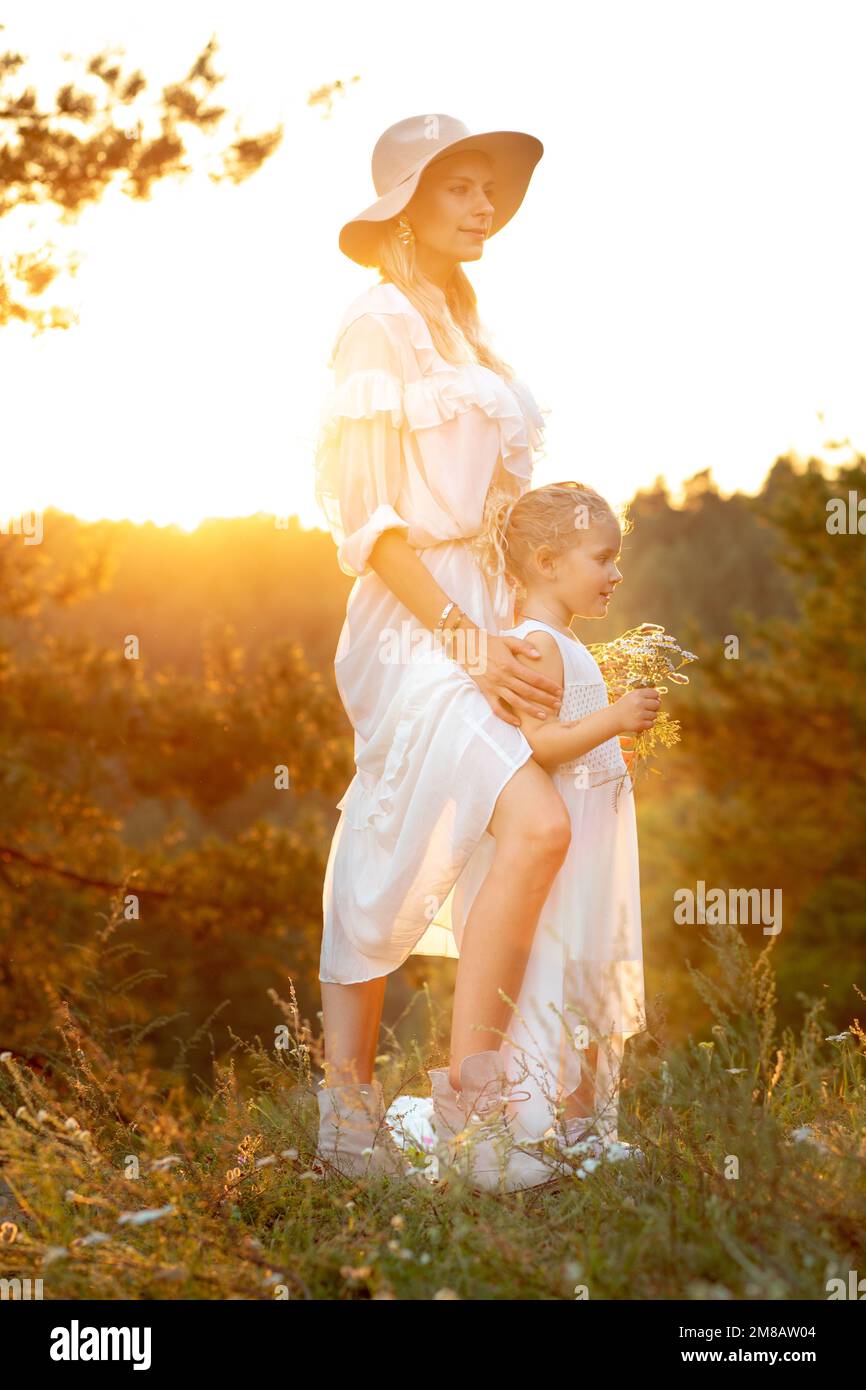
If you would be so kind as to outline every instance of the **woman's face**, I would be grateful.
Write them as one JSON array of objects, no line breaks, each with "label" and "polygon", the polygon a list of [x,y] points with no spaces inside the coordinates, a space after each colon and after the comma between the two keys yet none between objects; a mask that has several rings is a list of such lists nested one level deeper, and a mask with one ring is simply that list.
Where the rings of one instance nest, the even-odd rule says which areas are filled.
[{"label": "woman's face", "polygon": [[437,283],[443,284],[458,262],[480,259],[494,214],[496,193],[491,159],[481,152],[468,150],[441,157],[426,169],[412,198],[404,211],[416,237],[416,258],[419,268]]}]

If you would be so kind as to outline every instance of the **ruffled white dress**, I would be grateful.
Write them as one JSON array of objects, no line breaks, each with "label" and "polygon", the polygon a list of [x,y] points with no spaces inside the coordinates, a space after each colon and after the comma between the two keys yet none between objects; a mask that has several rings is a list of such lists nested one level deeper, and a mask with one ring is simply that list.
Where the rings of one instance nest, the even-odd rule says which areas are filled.
[{"label": "ruffled white dress", "polygon": [[[509,1077],[531,1094],[515,1106],[516,1126],[532,1137],[543,1135],[553,1122],[555,1102],[578,1088],[581,1078],[581,1055],[589,1041],[599,1044],[594,1107],[600,1135],[617,1141],[619,1080],[625,1040],[646,1028],[637,830],[632,782],[618,740],[615,736],[578,758],[558,766],[552,781],[568,807],[573,830],[569,850],[541,912],[515,1013],[501,1050]],[[607,689],[598,665],[583,643],[538,620],[527,618],[509,631],[523,639],[540,629],[555,637],[562,657],[564,693],[559,720],[579,720],[608,705]],[[486,831],[456,884],[451,907],[451,923],[458,950],[474,898],[489,869],[496,843]]]},{"label": "ruffled white dress", "polygon": [[497,716],[470,675],[440,650],[418,642],[426,630],[368,565],[370,550],[384,530],[399,529],[445,592],[482,628],[495,633],[514,622],[511,594],[504,582],[486,574],[470,544],[481,528],[485,499],[492,483],[518,496],[528,489],[543,430],[543,418],[528,388],[470,360],[455,366],[438,354],[425,320],[399,288],[388,282],[374,285],[353,301],[339,327],[332,354],[333,387],[324,406],[316,453],[316,494],[337,547],[341,570],[355,577],[334,661],[337,689],[355,732],[355,775],[337,806],[341,813],[330,848],[323,889],[323,931],[319,976],[322,982],[352,983],[382,976],[396,969],[410,954],[455,955],[448,914],[453,886],[489,824],[500,791],[533,752],[523,733]]}]

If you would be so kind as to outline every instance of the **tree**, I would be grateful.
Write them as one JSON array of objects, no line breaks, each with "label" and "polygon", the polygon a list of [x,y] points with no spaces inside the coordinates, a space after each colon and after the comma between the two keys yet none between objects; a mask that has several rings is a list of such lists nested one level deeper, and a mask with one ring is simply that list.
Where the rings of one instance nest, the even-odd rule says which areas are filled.
[{"label": "tree", "polygon": [[[148,83],[140,70],[128,73],[105,52],[88,61],[86,73],[99,82],[99,97],[68,82],[58,90],[52,110],[37,110],[37,95],[32,86],[13,94],[10,89],[27,60],[13,51],[0,54],[0,218],[26,205],[55,205],[63,222],[76,218],[86,207],[98,203],[111,185],[120,180],[124,192],[134,199],[146,199],[155,182],[190,172],[183,132],[185,125],[216,139],[230,113],[212,98],[223,77],[214,72],[212,61],[218,44],[212,38],[181,81],[164,86],[158,105],[150,111],[159,128],[152,136],[144,132],[141,117]],[[71,326],[71,314],[57,305],[47,310],[31,302],[44,294],[61,270],[47,251],[14,255],[7,264],[0,263],[0,326],[14,320],[30,324],[35,332]],[[239,183],[254,174],[280,145],[284,133],[280,125],[274,131],[231,139],[219,152],[217,170],[209,175],[213,181]]]},{"label": "tree", "polygon": [[[0,1018],[4,1019],[0,1046],[51,1063],[52,1012],[62,1004],[75,1012],[88,980],[88,958],[113,916],[114,986],[131,973],[127,957],[141,955],[137,1004],[117,1001],[116,1028],[133,1031],[153,1016],[188,1017],[191,1033],[226,997],[232,1001],[231,1022],[248,1035],[267,1029],[266,990],[292,980],[306,1012],[318,1006],[317,970],[321,931],[321,896],[329,829],[317,797],[333,804],[352,776],[352,749],[340,700],[320,674],[309,669],[299,645],[280,638],[247,662],[231,629],[214,622],[205,643],[204,680],[149,671],[146,658],[128,659],[119,640],[113,647],[44,630],[45,608],[74,603],[108,576],[110,555],[90,556],[86,531],[80,541],[85,560],[57,559],[50,544],[28,547],[17,536],[0,534]],[[254,788],[261,813],[234,835],[219,834],[217,812]],[[153,836],[132,836],[128,818],[148,801],[162,803],[172,816]],[[157,1031],[150,1043],[154,1059],[167,1065],[169,1042]],[[192,843],[187,807],[199,816],[204,832]],[[289,800],[290,825],[272,824]]]},{"label": "tree", "polygon": [[863,872],[863,846],[866,841],[866,774],[861,756],[866,734],[866,647],[863,637],[866,585],[863,535],[856,530],[834,535],[828,528],[828,503],[832,498],[866,497],[866,458],[826,476],[814,460],[804,474],[776,477],[767,521],[781,538],[775,554],[794,580],[797,607],[796,618],[745,619],[732,635],[739,637],[739,655],[730,660],[722,643],[705,644],[686,714],[688,735],[683,756],[687,770],[704,790],[682,845],[687,871],[710,886],[750,888],[761,885],[782,890],[783,921],[777,970],[780,989],[807,981],[816,994],[826,985],[828,1001],[847,1019],[855,983],[863,988],[862,967],[866,949],[866,890]]}]

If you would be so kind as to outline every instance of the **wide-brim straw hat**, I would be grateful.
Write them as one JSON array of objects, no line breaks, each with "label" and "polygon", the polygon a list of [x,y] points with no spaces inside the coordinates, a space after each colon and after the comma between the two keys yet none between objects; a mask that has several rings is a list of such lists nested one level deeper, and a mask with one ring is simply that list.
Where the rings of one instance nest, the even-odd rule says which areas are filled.
[{"label": "wide-brim straw hat", "polygon": [[446,153],[453,154],[461,150],[479,150],[489,156],[493,165],[496,188],[491,201],[495,207],[488,238],[506,225],[521,205],[533,171],[543,153],[543,144],[535,136],[519,131],[496,131],[473,134],[462,121],[445,114],[426,114],[405,119],[388,128],[378,139],[372,154],[373,183],[379,196],[377,201],[346,223],[340,231],[339,244],[341,250],[360,265],[371,267],[377,265],[378,245],[385,221],[398,215],[410,200],[425,169]]}]

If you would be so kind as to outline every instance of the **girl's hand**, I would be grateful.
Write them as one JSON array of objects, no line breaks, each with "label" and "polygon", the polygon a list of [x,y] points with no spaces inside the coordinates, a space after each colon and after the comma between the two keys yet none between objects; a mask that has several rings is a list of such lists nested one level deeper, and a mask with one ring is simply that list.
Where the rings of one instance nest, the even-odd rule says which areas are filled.
[{"label": "girl's hand", "polygon": [[533,672],[513,654],[520,653],[532,659],[539,655],[528,640],[510,636],[503,636],[485,631],[480,643],[481,656],[479,661],[463,667],[476,682],[495,713],[506,722],[519,727],[521,723],[512,711],[519,710],[540,717],[558,714],[563,694],[563,688],[539,672]]},{"label": "girl's hand", "polygon": [[661,697],[658,691],[651,687],[645,687],[628,692],[615,702],[612,708],[616,711],[620,733],[639,733],[652,728],[659,710]]}]

